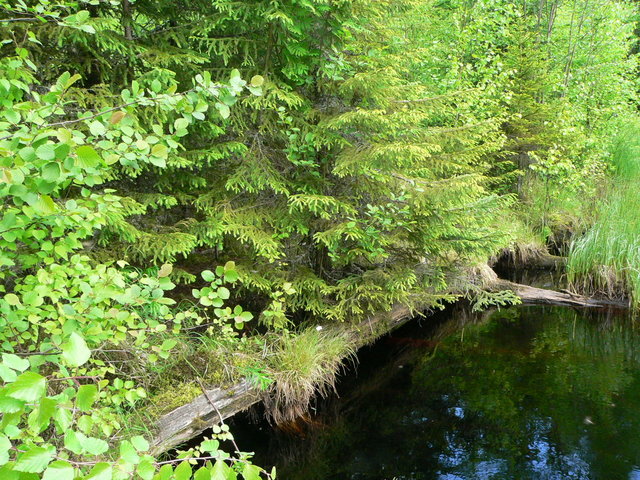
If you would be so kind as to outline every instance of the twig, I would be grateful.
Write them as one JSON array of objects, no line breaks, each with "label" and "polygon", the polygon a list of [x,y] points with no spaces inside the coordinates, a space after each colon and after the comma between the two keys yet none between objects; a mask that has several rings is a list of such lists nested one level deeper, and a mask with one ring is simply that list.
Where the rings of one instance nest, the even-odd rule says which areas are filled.
[{"label": "twig", "polygon": [[13,354],[20,356],[29,356],[48,355],[54,355],[62,353],[60,350],[55,349],[51,349],[43,352],[14,352]]},{"label": "twig", "polygon": [[19,21],[26,22],[34,22],[38,21],[37,19],[33,18],[9,18],[7,19],[0,19],[0,23],[3,22],[9,23],[10,22],[21,22]]},{"label": "twig", "polygon": [[[221,413],[213,401],[210,397],[205,387],[200,378],[197,378],[197,381],[205,397],[209,403],[219,416],[220,420],[220,424],[224,426],[226,425],[223,417]],[[241,453],[233,437],[231,437],[231,441],[234,447],[237,454]]]}]

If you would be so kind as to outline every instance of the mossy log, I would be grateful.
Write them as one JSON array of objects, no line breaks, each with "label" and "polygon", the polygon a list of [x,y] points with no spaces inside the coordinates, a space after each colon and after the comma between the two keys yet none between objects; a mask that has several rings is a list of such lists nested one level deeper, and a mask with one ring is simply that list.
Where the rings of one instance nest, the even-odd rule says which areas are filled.
[{"label": "mossy log", "polygon": [[[175,409],[159,418],[156,424],[156,434],[152,444],[152,453],[156,455],[167,451],[199,435],[209,428],[259,402],[263,394],[249,380],[243,380],[227,388],[212,388],[188,403]],[[374,315],[357,325],[351,326],[337,325],[338,329],[348,329],[347,333],[353,340],[355,348],[360,348],[400,326],[416,316],[416,311],[402,305],[397,305],[390,311]]]},{"label": "mossy log", "polygon": [[200,395],[191,402],[177,408],[160,418],[156,424],[157,430],[152,446],[152,453],[156,455],[169,450],[199,435],[212,426],[220,424],[222,419],[226,419],[258,402],[260,398],[258,390],[247,380],[243,380],[228,388],[217,388],[207,389],[205,394]]},{"label": "mossy log", "polygon": [[[157,432],[152,447],[152,454],[158,454],[167,451],[199,435],[207,429],[259,402],[263,395],[249,380],[243,380],[228,388],[212,388],[188,403],[162,416],[156,423]],[[515,283],[494,277],[485,288],[496,291],[503,290],[511,290],[519,296],[524,304],[540,304],[575,307],[601,307],[627,308],[629,303],[622,301],[590,298],[574,294],[543,289]],[[416,316],[416,311],[402,305],[397,305],[391,311],[378,314],[355,326],[338,325],[330,328],[347,329],[347,333],[353,340],[355,347],[358,348],[370,343],[385,334],[397,328]]]}]

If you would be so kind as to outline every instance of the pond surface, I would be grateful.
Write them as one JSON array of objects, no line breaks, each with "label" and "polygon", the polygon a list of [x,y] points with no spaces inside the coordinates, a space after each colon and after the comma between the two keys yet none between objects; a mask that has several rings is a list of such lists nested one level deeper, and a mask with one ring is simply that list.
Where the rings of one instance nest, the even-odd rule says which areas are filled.
[{"label": "pond surface", "polygon": [[515,307],[480,315],[460,309],[408,326],[360,353],[359,366],[345,376],[339,387],[340,397],[325,399],[307,421],[276,432],[265,424],[252,425],[238,420],[232,429],[242,450],[256,451],[256,462],[264,466],[277,465],[282,480],[349,479],[424,479],[453,480],[488,479],[640,479],[640,330],[627,318],[604,313],[578,311],[567,308]]}]

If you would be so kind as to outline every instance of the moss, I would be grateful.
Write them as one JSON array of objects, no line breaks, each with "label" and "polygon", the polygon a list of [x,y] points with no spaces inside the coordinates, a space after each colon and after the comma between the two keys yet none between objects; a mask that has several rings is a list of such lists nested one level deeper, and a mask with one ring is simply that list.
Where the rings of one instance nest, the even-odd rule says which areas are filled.
[{"label": "moss", "polygon": [[[159,375],[153,386],[153,390],[162,392],[167,389],[171,389],[174,385],[185,382],[190,379],[200,378],[209,386],[220,386],[232,380],[230,373],[233,369],[229,369],[230,364],[229,359],[216,350],[210,350],[200,347],[184,355],[163,371]],[[227,360],[226,365],[221,359]]]},{"label": "moss", "polygon": [[188,381],[167,389],[156,395],[151,397],[147,411],[152,418],[157,418],[175,409],[192,401],[203,393],[200,387],[193,381]]}]

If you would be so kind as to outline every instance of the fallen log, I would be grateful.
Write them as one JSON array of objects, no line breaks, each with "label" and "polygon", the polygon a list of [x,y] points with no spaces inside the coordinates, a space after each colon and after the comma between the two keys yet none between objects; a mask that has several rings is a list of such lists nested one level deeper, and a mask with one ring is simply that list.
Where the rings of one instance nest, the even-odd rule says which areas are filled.
[{"label": "fallen log", "polygon": [[156,455],[167,451],[199,435],[207,429],[219,424],[224,420],[250,407],[260,400],[259,392],[252,383],[245,379],[227,388],[215,388],[209,389],[189,403],[179,407],[160,418],[156,424],[158,430],[151,446],[152,454]]},{"label": "fallen log", "polygon": [[[169,450],[199,435],[207,429],[261,401],[262,393],[249,381],[245,379],[227,388],[218,388],[206,389],[204,393],[189,403],[179,407],[161,417],[155,424],[157,432],[152,445],[152,454],[156,455]],[[515,283],[497,278],[493,272],[489,269],[493,277],[485,284],[485,288],[495,291],[510,290],[517,294],[525,305],[539,304],[576,307],[628,308],[628,302],[615,300],[595,299],[575,294],[543,289]],[[391,311],[374,315],[358,325],[349,327],[339,326],[334,328],[348,328],[348,333],[353,340],[356,348],[361,347],[404,324],[416,316],[416,311],[402,305],[397,305]]]},{"label": "fallen log", "polygon": [[[204,393],[188,403],[175,409],[159,418],[156,424],[156,434],[152,443],[152,454],[156,455],[167,451],[199,435],[213,426],[261,401],[262,393],[251,381],[245,379],[227,388],[213,388],[204,390]],[[397,328],[416,316],[416,311],[402,305],[397,305],[390,311],[374,315],[357,325],[348,327],[341,325],[334,327],[338,329],[347,329],[347,333],[352,340],[356,349],[364,346],[379,337]]]},{"label": "fallen log", "polygon": [[511,290],[521,299],[523,304],[535,305],[536,304],[579,307],[612,308],[629,308],[629,304],[627,300],[604,299],[598,299],[584,296],[568,292],[563,292],[538,288],[515,283],[506,280],[498,279],[493,282],[493,289],[498,290]]}]

